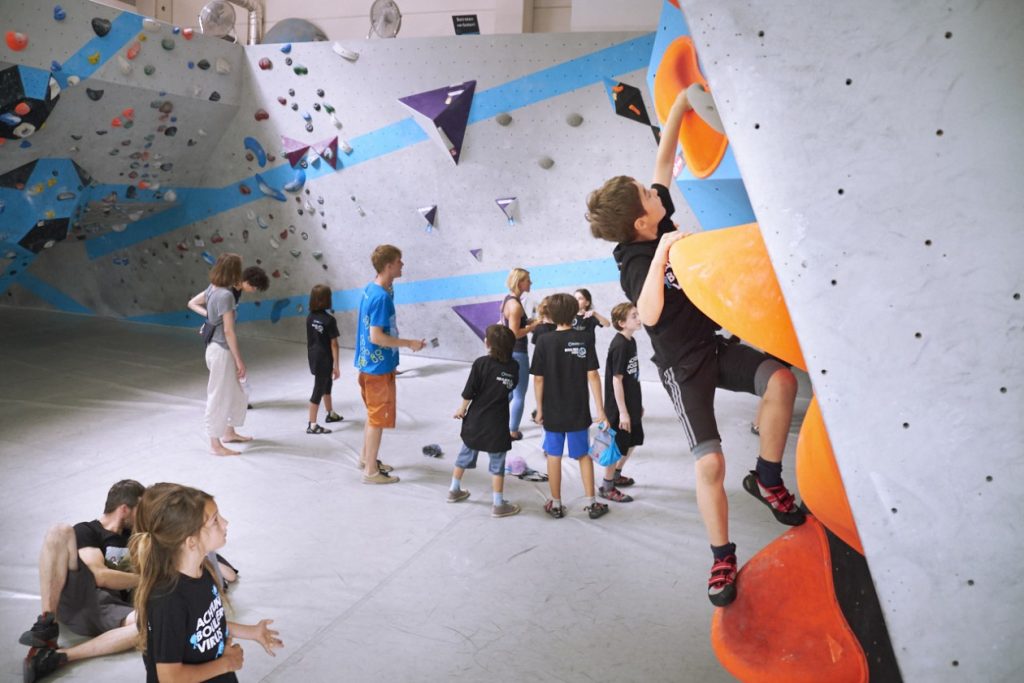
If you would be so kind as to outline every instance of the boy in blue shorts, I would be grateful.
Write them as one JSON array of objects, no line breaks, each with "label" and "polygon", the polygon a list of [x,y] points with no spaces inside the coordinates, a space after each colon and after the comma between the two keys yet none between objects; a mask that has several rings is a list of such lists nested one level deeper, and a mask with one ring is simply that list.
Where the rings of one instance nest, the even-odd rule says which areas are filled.
[{"label": "boy in blue shorts", "polygon": [[634,448],[644,443],[642,394],[640,384],[637,345],[634,335],[642,327],[636,308],[631,302],[623,302],[614,307],[611,314],[611,324],[618,332],[609,346],[605,367],[605,401],[607,418],[611,427],[616,429],[615,440],[622,457],[617,463],[607,466],[599,493],[602,498],[618,502],[631,502],[634,498],[620,491],[619,487],[632,486],[636,481],[623,475],[622,471]]},{"label": "boy in blue shorts", "polygon": [[763,400],[759,413],[760,453],[754,468],[744,479],[742,488],[768,507],[779,522],[793,526],[804,523],[805,516],[781,479],[782,461],[798,385],[790,369],[768,355],[742,344],[726,344],[716,333],[719,327],[691,302],[679,284],[668,259],[670,246],[685,236],[670,219],[675,208],[668,190],[683,115],[691,108],[683,91],[677,96],[663,128],[651,185],[647,187],[629,176],[615,176],[588,196],[588,220],[594,237],[618,243],[612,254],[620,270],[620,284],[628,299],[635,304],[652,343],[655,364],[684,431],[695,462],[697,504],[709,537],[714,560],[707,588],[710,601],[721,608],[736,598],[737,561],[735,544],[729,540],[728,499],[724,488],[725,460],[713,407],[716,387],[755,394]]},{"label": "boy in blue shorts", "polygon": [[520,506],[503,500],[503,488],[506,454],[511,448],[511,435],[508,428],[510,410],[508,396],[518,383],[518,363],[511,357],[516,335],[508,328],[500,324],[492,324],[485,330],[485,344],[488,350],[488,355],[476,358],[462,394],[463,401],[453,417],[463,420],[461,435],[463,445],[456,461],[447,500],[450,504],[460,502],[470,497],[470,491],[461,488],[461,481],[466,469],[475,469],[479,451],[488,452],[493,494],[492,516],[497,518],[511,516],[520,512]]},{"label": "boy in blue shorts", "polygon": [[[543,509],[556,520],[566,514],[560,498],[561,458],[567,445],[569,457],[578,461],[588,504],[584,507],[591,519],[596,519],[608,512],[608,506],[595,500],[593,461],[588,455],[588,432],[591,422],[605,422],[598,362],[594,345],[585,332],[573,330],[571,324],[580,306],[572,294],[560,293],[548,297],[548,313],[557,330],[540,338],[537,342],[530,370],[533,375],[537,408],[536,420],[545,430],[543,446],[546,455],[551,497]],[[596,407],[597,419],[591,420],[587,395],[588,385]]]}]

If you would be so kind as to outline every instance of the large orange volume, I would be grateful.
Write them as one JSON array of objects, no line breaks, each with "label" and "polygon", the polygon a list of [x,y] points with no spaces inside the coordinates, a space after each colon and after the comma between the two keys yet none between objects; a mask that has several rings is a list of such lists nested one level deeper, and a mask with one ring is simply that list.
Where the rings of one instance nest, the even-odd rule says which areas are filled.
[{"label": "large orange volume", "polygon": [[690,235],[673,244],[670,253],[670,262],[676,277],[687,296],[702,312],[723,327],[753,345],[802,369],[806,369],[806,364],[773,268],[757,223],[743,225]]},{"label": "large orange volume", "polygon": [[[673,41],[665,50],[654,77],[654,95],[655,107],[659,120],[664,123],[679,92],[695,82],[700,83],[706,90],[710,89],[699,68],[695,49],[690,36],[682,36]],[[682,147],[684,160],[691,173],[697,178],[706,178],[714,172],[724,156],[728,143],[727,137],[711,128],[692,110],[684,114],[679,135],[679,141]]]},{"label": "large orange volume", "polygon": [[828,542],[824,528],[812,516],[805,523],[788,531],[750,559],[738,574],[737,600],[728,607],[715,610],[712,622],[711,639],[716,656],[728,671],[743,682],[789,683],[867,683],[869,671],[864,652],[848,624],[836,599]]},{"label": "large orange volume", "polygon": [[799,434],[796,450],[796,471],[798,486],[803,502],[825,527],[862,555],[864,552],[840,474],[816,397],[813,397],[809,406]]}]

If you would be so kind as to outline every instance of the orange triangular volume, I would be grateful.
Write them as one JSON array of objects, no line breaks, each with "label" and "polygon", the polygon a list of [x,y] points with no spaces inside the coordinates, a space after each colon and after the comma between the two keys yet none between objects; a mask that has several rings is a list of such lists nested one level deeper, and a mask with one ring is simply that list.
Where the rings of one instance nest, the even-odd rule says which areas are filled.
[{"label": "orange triangular volume", "polygon": [[867,683],[869,672],[864,652],[845,619],[836,598],[828,543],[824,528],[812,516],[802,525],[791,529],[754,556],[738,573],[736,602],[727,607],[716,610],[712,621],[711,638],[716,657],[729,672],[743,682],[788,683]]},{"label": "orange triangular volume", "polygon": [[[699,83],[707,90],[711,91],[699,68],[696,51],[690,36],[682,36],[673,41],[665,50],[654,78],[654,96],[656,112],[662,124],[666,121],[672,105],[679,92],[695,82]],[[706,124],[692,109],[684,115],[679,136],[685,162],[691,173],[697,178],[706,178],[714,172],[724,156],[728,143],[727,138]]]},{"label": "orange triangular volume", "polygon": [[727,330],[760,349],[802,369],[806,369],[806,364],[777,279],[757,223],[743,225],[690,235],[674,244],[670,252],[670,263],[677,279],[689,299],[706,315]]},{"label": "orange triangular volume", "polygon": [[864,551],[850,507],[845,489],[834,455],[816,397],[813,397],[809,406],[799,434],[796,450],[796,471],[798,486],[802,500],[825,527],[862,555]]}]

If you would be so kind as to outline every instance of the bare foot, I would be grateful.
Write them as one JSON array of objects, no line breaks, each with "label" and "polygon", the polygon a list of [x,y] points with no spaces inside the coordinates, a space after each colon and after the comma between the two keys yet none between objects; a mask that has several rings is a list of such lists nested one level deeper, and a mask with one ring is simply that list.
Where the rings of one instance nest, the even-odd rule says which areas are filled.
[{"label": "bare foot", "polygon": [[240,455],[240,452],[235,450],[230,449],[222,445],[222,446],[212,448],[211,453],[218,456],[231,456]]},{"label": "bare foot", "polygon": [[247,436],[239,434],[236,432],[227,433],[221,442],[228,443],[241,443],[248,442],[253,440],[253,436]]}]

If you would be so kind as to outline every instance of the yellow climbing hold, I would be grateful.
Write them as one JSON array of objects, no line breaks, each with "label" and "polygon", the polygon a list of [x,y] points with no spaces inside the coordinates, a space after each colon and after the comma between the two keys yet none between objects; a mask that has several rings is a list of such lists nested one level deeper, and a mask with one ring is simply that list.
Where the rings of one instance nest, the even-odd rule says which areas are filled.
[{"label": "yellow climbing hold", "polygon": [[99,62],[101,55],[98,51],[91,54],[87,57],[88,61],[91,65],[95,65]]}]

